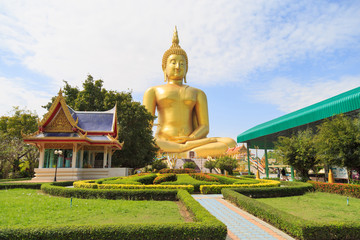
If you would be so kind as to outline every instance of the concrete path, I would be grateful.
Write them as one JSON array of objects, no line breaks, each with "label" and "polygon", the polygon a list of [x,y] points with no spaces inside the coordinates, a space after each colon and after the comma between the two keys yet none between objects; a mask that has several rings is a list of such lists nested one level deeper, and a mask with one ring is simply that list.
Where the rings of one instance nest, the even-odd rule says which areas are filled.
[{"label": "concrete path", "polygon": [[249,239],[250,240],[259,239],[278,240],[276,239],[287,240],[293,240],[295,239],[281,231],[265,222],[246,212],[237,207],[224,199],[221,194],[211,194],[207,195],[192,195],[201,205],[205,207],[208,211],[225,224],[226,224],[228,229],[228,233],[227,240]]}]

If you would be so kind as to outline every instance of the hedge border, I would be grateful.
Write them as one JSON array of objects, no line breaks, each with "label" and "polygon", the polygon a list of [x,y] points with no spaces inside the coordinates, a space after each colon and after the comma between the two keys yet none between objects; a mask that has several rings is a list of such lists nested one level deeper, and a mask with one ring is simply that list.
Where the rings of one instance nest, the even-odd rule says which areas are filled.
[{"label": "hedge border", "polygon": [[248,212],[256,216],[295,237],[298,239],[310,240],[311,239],[323,240],[334,239],[357,239],[360,234],[360,224],[321,224],[306,220],[290,214],[281,210],[275,208],[270,205],[263,203],[239,193],[237,189],[223,189],[222,193],[225,199],[226,199]]},{"label": "hedge border", "polygon": [[143,185],[123,184],[98,184],[92,181],[93,180],[89,180],[87,181],[78,181],[74,182],[74,188],[96,189],[181,189],[186,190],[190,193],[194,193],[194,186],[190,185],[160,185],[162,184],[156,185]]},{"label": "hedge border", "polygon": [[111,193],[117,197],[125,194],[137,196],[138,192],[144,193],[163,192],[169,194],[177,200],[181,201],[193,215],[195,222],[186,222],[182,224],[177,223],[155,224],[118,224],[96,225],[66,225],[52,226],[30,227],[0,227],[0,239],[65,239],[63,240],[73,239],[152,239],[226,239],[227,231],[226,225],[221,222],[214,217],[193,198],[187,190],[138,190],[104,190],[68,188],[57,186],[62,184],[48,183],[42,185],[41,190],[52,195],[67,197],[76,197],[78,196],[90,198],[96,197],[102,199],[110,196],[104,193]]},{"label": "hedge border", "polygon": [[0,183],[0,189],[8,189],[19,188],[36,189],[40,189],[42,184],[43,183]]},{"label": "hedge border", "polygon": [[201,185],[200,188],[200,192],[203,194],[220,194],[222,189],[227,188],[251,188],[270,187],[277,187],[281,184],[280,183],[279,181],[269,180],[260,180],[259,179],[260,183],[250,184],[230,184],[224,185],[226,184],[220,185]]}]

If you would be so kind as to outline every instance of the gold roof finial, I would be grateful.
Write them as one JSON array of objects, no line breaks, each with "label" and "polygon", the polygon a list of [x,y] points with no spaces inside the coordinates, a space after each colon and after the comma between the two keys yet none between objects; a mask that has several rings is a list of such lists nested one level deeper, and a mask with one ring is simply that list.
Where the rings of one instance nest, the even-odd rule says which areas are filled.
[{"label": "gold roof finial", "polygon": [[59,96],[62,96],[62,90],[61,87],[58,93]]}]

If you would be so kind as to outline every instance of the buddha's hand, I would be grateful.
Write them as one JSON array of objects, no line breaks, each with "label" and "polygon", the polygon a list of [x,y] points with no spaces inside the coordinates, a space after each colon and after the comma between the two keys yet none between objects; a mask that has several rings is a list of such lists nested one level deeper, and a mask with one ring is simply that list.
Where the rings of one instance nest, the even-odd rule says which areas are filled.
[{"label": "buddha's hand", "polygon": [[185,143],[189,141],[195,140],[194,137],[184,136],[179,136],[177,137],[171,137],[171,139],[169,139],[173,142],[180,143]]}]

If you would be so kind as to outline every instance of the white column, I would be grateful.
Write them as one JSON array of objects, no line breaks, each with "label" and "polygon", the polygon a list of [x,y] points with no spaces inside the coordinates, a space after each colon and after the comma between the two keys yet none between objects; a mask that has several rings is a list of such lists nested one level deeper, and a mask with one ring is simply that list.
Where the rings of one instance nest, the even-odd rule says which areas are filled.
[{"label": "white column", "polygon": [[111,168],[112,155],[112,151],[110,148],[109,154],[108,167],[109,168]]},{"label": "white column", "polygon": [[39,163],[39,167],[37,168],[43,168],[44,162],[44,160],[45,150],[43,145],[40,145],[39,151],[40,151]]},{"label": "white column", "polygon": [[108,150],[106,146],[104,146],[104,150],[103,163],[103,167],[104,169],[107,163],[107,157],[108,153],[107,155]]},{"label": "white column", "polygon": [[80,155],[80,168],[83,168],[83,163],[84,151],[82,148]]},{"label": "white column", "polygon": [[74,144],[73,147],[72,162],[72,168],[76,168],[76,164],[77,150],[77,144]]}]

